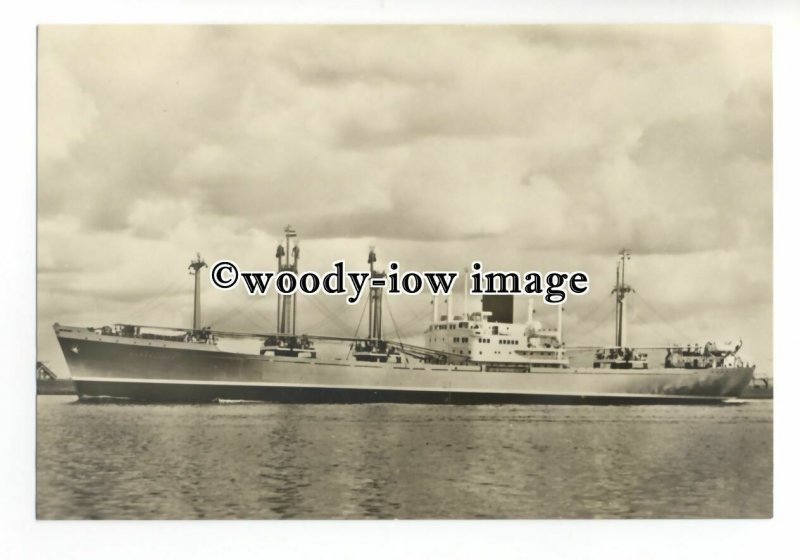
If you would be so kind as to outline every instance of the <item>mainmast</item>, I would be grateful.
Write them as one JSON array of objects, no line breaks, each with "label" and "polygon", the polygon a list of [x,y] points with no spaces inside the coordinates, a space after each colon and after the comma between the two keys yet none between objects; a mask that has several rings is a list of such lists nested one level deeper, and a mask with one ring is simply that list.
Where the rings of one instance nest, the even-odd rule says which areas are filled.
[{"label": "mainmast", "polygon": [[371,245],[368,257],[369,273],[368,316],[368,331],[366,340],[356,340],[351,348],[354,348],[353,357],[358,361],[378,362],[383,363],[387,362],[394,355],[399,363],[399,356],[396,350],[382,338],[382,297],[387,275],[384,271],[375,271],[375,264],[377,260],[375,248]]},{"label": "mainmast", "polygon": [[[296,239],[297,233],[289,224],[285,229],[285,246],[279,243],[276,253],[276,257],[278,260],[278,272],[285,271],[293,271],[296,275],[298,270],[297,265],[299,254],[299,247]],[[286,295],[278,294],[277,317],[277,333],[295,335],[296,308],[296,293]],[[292,245],[291,241],[292,238],[296,238]],[[284,255],[286,259],[284,263],[283,259]]]},{"label": "mainmast", "polygon": [[[368,320],[368,339],[379,340],[382,338],[382,290],[378,287],[372,287],[372,283],[370,279],[370,288],[368,304],[368,311],[369,315]],[[371,246],[369,251],[368,262],[370,269],[370,278],[385,278],[387,273],[374,270],[374,264],[377,259],[374,246]]]},{"label": "mainmast", "polygon": [[196,259],[192,260],[189,266],[190,274],[195,277],[194,288],[194,299],[193,322],[193,330],[197,331],[201,329],[201,309],[200,290],[201,288],[199,272],[202,268],[207,266],[198,252]]},{"label": "mainmast", "polygon": [[625,262],[629,260],[631,253],[629,249],[622,248],[619,253],[619,259],[617,264],[616,279],[616,284],[611,293],[616,293],[615,344],[618,347],[625,347],[627,330],[625,311],[625,295],[633,290],[630,285],[625,284]]}]

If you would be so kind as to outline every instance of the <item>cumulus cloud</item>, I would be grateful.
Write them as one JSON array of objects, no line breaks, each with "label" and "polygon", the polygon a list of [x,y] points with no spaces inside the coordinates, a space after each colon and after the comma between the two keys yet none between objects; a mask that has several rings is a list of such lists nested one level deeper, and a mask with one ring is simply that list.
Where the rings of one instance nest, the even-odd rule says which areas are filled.
[{"label": "cumulus cloud", "polygon": [[[415,268],[461,267],[474,256],[502,268],[575,267],[612,279],[614,255],[621,245],[633,247],[642,269],[680,271],[693,280],[724,276],[723,283],[713,294],[683,287],[686,279],[661,287],[656,272],[641,276],[659,305],[671,306],[705,335],[714,336],[715,325],[699,326],[705,311],[754,302],[757,327],[742,328],[771,343],[772,137],[771,38],[769,28],[749,26],[670,26],[232,27],[42,26],[39,33],[38,158],[40,319],[51,322],[56,316],[96,322],[90,314],[110,316],[130,302],[153,299],[164,286],[164,277],[146,277],[143,262],[155,266],[180,285],[184,261],[197,251],[267,265],[282,227],[290,221],[304,236],[304,265],[321,268],[346,253],[361,262],[364,245],[376,243]],[[209,311],[225,308],[218,294],[209,294]],[[326,313],[309,306],[310,323]]]}]

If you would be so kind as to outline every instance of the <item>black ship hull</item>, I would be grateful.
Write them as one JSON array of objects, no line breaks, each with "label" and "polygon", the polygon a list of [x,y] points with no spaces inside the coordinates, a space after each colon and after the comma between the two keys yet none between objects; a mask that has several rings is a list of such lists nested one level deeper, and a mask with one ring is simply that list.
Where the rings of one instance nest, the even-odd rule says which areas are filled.
[{"label": "black ship hull", "polygon": [[56,331],[78,394],[83,397],[111,397],[153,402],[209,402],[217,400],[238,400],[289,403],[405,403],[428,404],[621,404],[712,403],[739,396],[752,377],[754,368],[715,368],[702,370],[664,369],[641,371],[549,368],[530,372],[509,372],[487,371],[478,365],[452,366],[415,363],[375,363],[329,360],[281,358],[223,351],[211,344],[154,340],[102,335],[87,329],[57,326]]},{"label": "black ship hull", "polygon": [[568,395],[524,394],[480,392],[453,392],[410,390],[399,391],[395,390],[307,387],[254,387],[230,385],[204,385],[200,383],[187,384],[85,381],[75,383],[77,393],[82,399],[103,398],[121,398],[143,402],[182,403],[206,403],[224,401],[253,401],[290,404],[357,404],[380,403],[458,405],[541,404],[631,405],[676,404],[717,404],[723,402],[717,397],[688,396],[682,399],[676,396],[598,395]]}]

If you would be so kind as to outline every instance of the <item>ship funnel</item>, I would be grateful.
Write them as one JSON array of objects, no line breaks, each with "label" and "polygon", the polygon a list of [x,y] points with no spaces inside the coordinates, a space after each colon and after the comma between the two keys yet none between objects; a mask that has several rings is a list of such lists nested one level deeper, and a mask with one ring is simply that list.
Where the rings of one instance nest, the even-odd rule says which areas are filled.
[{"label": "ship funnel", "polygon": [[489,322],[508,323],[513,323],[514,319],[514,299],[513,295],[499,294],[484,294],[481,299],[483,312],[491,312]]}]

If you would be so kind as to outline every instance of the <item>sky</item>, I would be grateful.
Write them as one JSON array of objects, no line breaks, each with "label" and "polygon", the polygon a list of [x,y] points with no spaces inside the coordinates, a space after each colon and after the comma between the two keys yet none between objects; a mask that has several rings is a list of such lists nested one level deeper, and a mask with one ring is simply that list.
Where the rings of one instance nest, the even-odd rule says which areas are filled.
[{"label": "sky", "polygon": [[[647,26],[351,27],[299,26],[88,26],[40,26],[38,40],[38,353],[61,377],[68,374],[52,330],[52,323],[93,326],[123,322],[182,327],[191,326],[193,281],[186,268],[198,251],[210,263],[227,258],[250,270],[274,270],[275,247],[288,223],[300,233],[300,270],[327,271],[334,260],[345,259],[349,269],[365,269],[369,246],[375,245],[380,267],[395,259],[406,270],[459,270],[479,259],[487,270],[585,270],[590,278],[590,293],[570,299],[565,307],[565,340],[572,345],[613,344],[613,287],[616,252],[629,247],[628,279],[636,291],[630,298],[629,343],[640,346],[744,339],[742,355],[766,375],[772,372],[772,81],[770,28],[763,26]],[[274,331],[275,298],[214,290],[204,278],[203,323],[224,330]],[[354,335],[362,311],[331,295],[299,299],[298,330],[321,334]],[[430,297],[398,297],[390,299],[386,334],[413,340],[430,317]],[[536,299],[537,319],[555,324],[555,311]],[[517,298],[519,319],[527,304]]]}]

